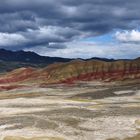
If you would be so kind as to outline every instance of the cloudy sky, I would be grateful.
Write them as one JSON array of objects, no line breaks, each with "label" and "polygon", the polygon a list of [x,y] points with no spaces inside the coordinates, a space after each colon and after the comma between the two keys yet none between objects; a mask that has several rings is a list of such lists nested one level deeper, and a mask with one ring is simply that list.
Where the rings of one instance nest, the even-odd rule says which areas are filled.
[{"label": "cloudy sky", "polygon": [[41,55],[77,58],[103,57],[112,58],[135,58],[140,56],[140,0],[0,0],[0,48],[3,48],[11,50],[20,50],[33,51]]}]

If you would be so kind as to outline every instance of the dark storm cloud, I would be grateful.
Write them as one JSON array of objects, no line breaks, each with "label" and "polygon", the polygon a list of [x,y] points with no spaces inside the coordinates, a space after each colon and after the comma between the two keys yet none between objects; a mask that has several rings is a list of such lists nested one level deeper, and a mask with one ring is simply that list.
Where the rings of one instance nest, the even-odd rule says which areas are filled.
[{"label": "dark storm cloud", "polygon": [[14,13],[8,13],[0,14],[0,32],[8,32],[10,33],[20,31],[27,31],[25,30],[29,28],[33,29],[37,29],[38,27],[38,26],[35,21],[35,19],[32,13],[26,12],[18,12]]},{"label": "dark storm cloud", "polygon": [[59,43],[49,43],[47,47],[51,49],[63,49],[67,48],[66,45]]},{"label": "dark storm cloud", "polygon": [[[10,46],[23,47],[21,48],[40,45],[52,43],[56,43],[68,42],[74,40],[78,38],[83,38],[89,36],[96,36],[111,32],[116,29],[134,29],[139,27],[140,19],[140,7],[139,9],[140,1],[138,0],[0,0],[0,46],[8,47]],[[13,39],[16,35],[19,40]],[[7,43],[8,39],[10,43]]]}]

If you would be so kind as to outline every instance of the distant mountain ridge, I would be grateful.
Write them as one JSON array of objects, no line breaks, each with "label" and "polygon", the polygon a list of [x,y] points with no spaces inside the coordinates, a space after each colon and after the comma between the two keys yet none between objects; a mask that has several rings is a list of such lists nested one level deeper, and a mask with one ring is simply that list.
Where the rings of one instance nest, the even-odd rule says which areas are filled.
[{"label": "distant mountain ridge", "polygon": [[0,49],[0,73],[10,71],[18,68],[25,67],[30,67],[28,66],[39,68],[45,67],[49,65],[50,64],[56,63],[59,62],[68,62],[72,60],[73,59],[61,58],[57,57],[53,57],[41,56],[33,52],[28,51],[28,52],[20,50],[21,51],[14,51],[2,49]]},{"label": "distant mountain ridge", "polygon": [[2,49],[0,49],[0,60],[7,61],[19,62],[32,63],[44,63],[51,64],[55,62],[67,62],[71,60],[72,59],[65,58],[55,57],[41,56],[35,53],[36,52],[26,51],[21,50],[19,51],[14,51]]},{"label": "distant mountain ridge", "polygon": [[[0,49],[0,73],[10,71],[19,68],[24,67],[28,67],[43,68],[51,64],[58,63],[63,63],[72,61],[76,60],[85,61],[95,60],[108,62],[112,62],[119,61],[114,59],[101,58],[95,57],[88,59],[75,59],[65,58],[57,57],[41,56],[39,55],[34,52],[28,51],[21,51],[23,50],[18,51],[14,51],[2,49]],[[123,59],[125,60],[121,59],[119,60],[126,61],[130,61],[125,59]]]},{"label": "distant mountain ridge", "polygon": [[[51,64],[55,62],[68,62],[72,60],[76,60],[74,59],[67,58],[57,57],[41,56],[34,52],[30,51],[25,51],[21,50],[17,51],[13,51],[4,49],[0,49],[0,61],[8,61],[17,62],[32,63],[38,64],[39,63],[44,63]],[[97,57],[93,57],[88,59],[77,58],[77,59],[84,60],[99,60],[109,62],[118,61],[115,59],[101,58]],[[121,60],[129,60],[127,59],[118,59]]]}]

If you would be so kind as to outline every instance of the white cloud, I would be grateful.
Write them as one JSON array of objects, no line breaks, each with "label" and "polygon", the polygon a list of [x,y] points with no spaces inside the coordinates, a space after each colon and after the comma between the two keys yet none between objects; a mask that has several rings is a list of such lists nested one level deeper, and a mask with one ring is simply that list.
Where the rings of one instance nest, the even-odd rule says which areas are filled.
[{"label": "white cloud", "polygon": [[116,39],[123,42],[140,42],[140,31],[136,30],[131,30],[133,31],[129,31],[117,32],[115,35]]},{"label": "white cloud", "polygon": [[61,42],[66,41],[72,38],[72,37],[80,34],[80,32],[76,30],[74,30],[68,27],[51,26],[50,26],[42,26],[44,27],[39,27],[39,29],[35,30],[31,29],[27,29],[29,30],[25,33],[24,34],[25,36],[29,36],[28,37],[33,39],[33,41],[35,41],[34,39],[41,40],[39,39],[43,40],[44,39],[48,41],[49,42]]},{"label": "white cloud", "polygon": [[79,37],[83,37],[83,32],[81,32],[77,30],[72,29],[68,27],[50,26],[43,26],[36,29],[27,29],[27,31],[25,32],[10,33],[6,33],[0,32],[0,47],[4,47],[6,48],[13,47],[13,49],[17,49],[18,46],[18,49],[20,45],[21,48],[20,49],[23,49],[25,47],[30,47],[35,46],[41,44],[47,44],[52,42],[57,43],[62,42],[66,42],[72,40],[73,40]]},{"label": "white cloud", "polygon": [[15,46],[22,44],[20,43],[25,43],[27,40],[25,37],[19,34],[13,33],[0,33],[0,46],[7,46],[5,47],[10,46],[11,46],[11,47],[15,45],[17,45]]},{"label": "white cloud", "polygon": [[135,58],[140,56],[140,48],[138,44],[132,44],[134,45],[127,43],[122,43],[118,44],[110,43],[103,44],[92,42],[80,42],[72,41],[74,42],[64,43],[64,45],[67,46],[67,47],[63,49],[54,49],[48,48],[44,46],[40,46],[33,48],[28,48],[24,50],[29,51],[35,51],[35,52],[40,54],[41,55],[49,56],[53,57],[53,56],[69,58],[85,58],[98,57],[105,58],[126,59]]}]

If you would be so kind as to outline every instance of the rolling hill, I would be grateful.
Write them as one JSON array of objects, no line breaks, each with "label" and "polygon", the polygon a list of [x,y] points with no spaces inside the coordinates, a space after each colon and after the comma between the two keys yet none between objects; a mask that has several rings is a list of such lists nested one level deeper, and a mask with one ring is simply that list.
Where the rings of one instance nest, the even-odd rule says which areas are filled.
[{"label": "rolling hill", "polygon": [[90,60],[86,61],[82,60],[74,60],[69,62],[52,64],[44,68],[39,68],[25,67],[13,70],[13,71],[7,73],[0,76],[0,84],[12,84],[16,85],[21,84],[44,86],[52,84],[70,84],[74,83],[78,81],[91,81],[95,80],[111,82],[109,81],[121,81],[135,79],[140,79],[140,58],[138,58],[134,60],[121,60],[110,62],[103,61],[99,60]]}]

